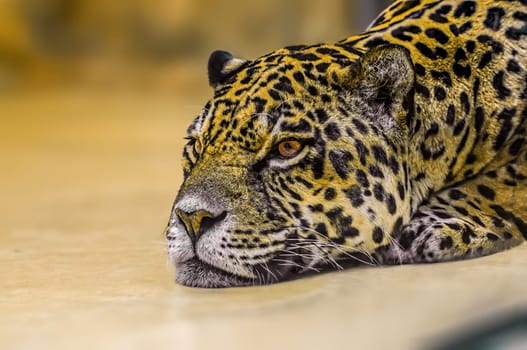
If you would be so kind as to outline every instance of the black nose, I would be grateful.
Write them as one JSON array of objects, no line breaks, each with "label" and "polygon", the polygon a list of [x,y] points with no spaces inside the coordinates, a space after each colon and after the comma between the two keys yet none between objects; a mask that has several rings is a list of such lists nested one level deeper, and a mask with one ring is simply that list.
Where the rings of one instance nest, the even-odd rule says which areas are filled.
[{"label": "black nose", "polygon": [[226,214],[225,212],[217,216],[205,210],[200,210],[189,213],[176,208],[176,214],[185,226],[187,233],[191,239],[193,243],[198,239],[201,234],[216,223],[221,221],[225,218]]}]

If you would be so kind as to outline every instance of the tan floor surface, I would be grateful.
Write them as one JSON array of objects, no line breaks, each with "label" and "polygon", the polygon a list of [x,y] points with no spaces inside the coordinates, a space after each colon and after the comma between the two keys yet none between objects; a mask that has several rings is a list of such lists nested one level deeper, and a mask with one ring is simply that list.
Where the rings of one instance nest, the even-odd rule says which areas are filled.
[{"label": "tan floor surface", "polygon": [[163,232],[171,204],[181,180],[180,153],[186,124],[199,110],[204,98],[186,98],[154,93],[125,95],[117,93],[90,95],[73,92],[6,96],[0,99],[0,293],[0,349],[305,349],[409,349],[420,348],[456,329],[501,310],[513,310],[527,305],[527,245],[499,254],[477,260],[431,265],[355,269],[272,286],[219,290],[188,289],[174,284],[172,267],[167,263]]}]

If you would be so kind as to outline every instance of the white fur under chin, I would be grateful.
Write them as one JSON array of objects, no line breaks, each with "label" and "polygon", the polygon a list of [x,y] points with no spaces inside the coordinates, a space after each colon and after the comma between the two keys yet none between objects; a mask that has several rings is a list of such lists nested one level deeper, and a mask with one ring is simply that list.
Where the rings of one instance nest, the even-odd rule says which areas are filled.
[{"label": "white fur under chin", "polygon": [[237,286],[243,286],[252,285],[251,281],[239,278],[220,272],[196,259],[193,259],[182,263],[176,264],[176,274],[175,278],[177,283],[188,287],[211,288],[223,288]]}]

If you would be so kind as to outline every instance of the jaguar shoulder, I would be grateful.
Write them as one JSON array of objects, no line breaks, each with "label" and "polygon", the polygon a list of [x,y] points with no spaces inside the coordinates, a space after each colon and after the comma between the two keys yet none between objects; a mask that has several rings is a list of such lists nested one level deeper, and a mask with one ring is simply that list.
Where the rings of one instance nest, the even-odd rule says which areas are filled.
[{"label": "jaguar shoulder", "polygon": [[169,255],[176,266],[176,282],[189,286],[216,287],[265,284],[295,278],[304,274],[358,264],[379,264],[435,262],[484,256],[521,244],[527,236],[527,149],[525,145],[527,109],[527,1],[489,1],[424,0],[420,1],[395,1],[364,33],[333,43],[283,48],[251,61],[237,58],[221,50],[210,55],[208,73],[215,94],[188,128],[189,141],[183,152],[184,181],[175,200],[166,235]]}]

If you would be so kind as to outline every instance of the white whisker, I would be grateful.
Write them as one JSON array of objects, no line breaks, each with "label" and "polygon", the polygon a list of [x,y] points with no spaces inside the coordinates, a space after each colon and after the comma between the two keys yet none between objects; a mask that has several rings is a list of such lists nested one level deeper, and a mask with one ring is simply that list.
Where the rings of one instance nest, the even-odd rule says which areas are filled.
[{"label": "white whisker", "polygon": [[285,266],[295,266],[303,270],[308,269],[316,272],[320,272],[321,271],[313,267],[307,266],[303,266],[293,261],[284,259],[275,259],[275,261],[280,262],[282,262],[283,263],[278,265]]}]

